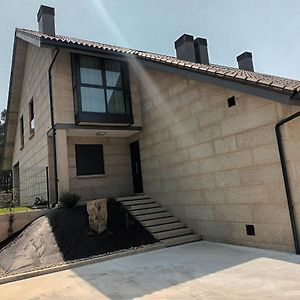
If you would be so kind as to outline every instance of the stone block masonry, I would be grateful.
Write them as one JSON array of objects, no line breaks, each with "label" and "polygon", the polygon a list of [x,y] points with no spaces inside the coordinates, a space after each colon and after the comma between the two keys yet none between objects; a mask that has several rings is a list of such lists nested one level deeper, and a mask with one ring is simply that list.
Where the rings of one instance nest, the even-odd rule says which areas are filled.
[{"label": "stone block masonry", "polygon": [[[288,110],[286,105],[212,85],[187,79],[147,68],[147,77],[151,83],[151,91],[144,79],[141,83],[141,100],[143,119],[143,133],[140,137],[141,153],[145,192],[171,210],[173,214],[183,220],[205,239],[266,248],[294,251],[292,236],[274,128],[277,121],[297,109],[291,106]],[[297,184],[300,156],[291,154],[300,140],[294,132],[300,132],[300,121],[297,125],[293,124],[291,129],[286,128],[284,138],[287,142],[289,170],[294,181],[293,189],[294,199],[298,202],[300,191]],[[246,224],[254,224],[256,236],[249,236],[246,232]],[[235,96],[236,106],[228,107],[227,98]],[[297,211],[300,218],[300,204],[296,203]]]}]

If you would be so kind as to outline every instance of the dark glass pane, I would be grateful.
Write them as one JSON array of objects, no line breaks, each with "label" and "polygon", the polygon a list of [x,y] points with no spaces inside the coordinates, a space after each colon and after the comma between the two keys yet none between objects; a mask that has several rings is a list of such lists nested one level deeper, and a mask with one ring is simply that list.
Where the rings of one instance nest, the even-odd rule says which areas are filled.
[{"label": "dark glass pane", "polygon": [[88,84],[102,85],[103,83],[101,66],[100,61],[99,59],[90,57],[80,56],[80,69],[81,83]]},{"label": "dark glass pane", "polygon": [[126,112],[125,108],[123,91],[113,90],[107,89],[107,94],[108,108],[108,112],[111,113],[125,114]]},{"label": "dark glass pane", "polygon": [[122,88],[122,81],[121,70],[121,66],[119,62],[109,61],[105,61],[106,78],[106,82],[107,86],[112,87],[117,87]]},{"label": "dark glass pane", "polygon": [[29,109],[30,117],[30,121],[34,119],[34,109],[33,100],[31,100],[29,104]]},{"label": "dark glass pane", "polygon": [[85,112],[106,112],[105,97],[104,90],[100,88],[82,87],[80,88],[81,92],[81,97],[82,111]]},{"label": "dark glass pane", "polygon": [[103,150],[103,146],[101,145],[93,145],[84,144],[80,145],[75,145],[76,164],[77,174],[78,175],[97,175],[104,174],[104,169]]},{"label": "dark glass pane", "polygon": [[25,146],[24,145],[24,121],[23,116],[21,116],[20,121],[20,137],[21,147]]}]

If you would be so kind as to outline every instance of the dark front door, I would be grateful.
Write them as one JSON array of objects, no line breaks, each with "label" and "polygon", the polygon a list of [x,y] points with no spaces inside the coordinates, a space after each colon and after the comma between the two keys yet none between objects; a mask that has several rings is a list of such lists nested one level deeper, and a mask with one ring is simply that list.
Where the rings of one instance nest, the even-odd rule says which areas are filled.
[{"label": "dark front door", "polygon": [[130,144],[131,158],[132,169],[132,173],[134,189],[134,193],[142,193],[143,191],[143,187],[142,174],[140,157],[139,142],[137,141],[135,142]]}]

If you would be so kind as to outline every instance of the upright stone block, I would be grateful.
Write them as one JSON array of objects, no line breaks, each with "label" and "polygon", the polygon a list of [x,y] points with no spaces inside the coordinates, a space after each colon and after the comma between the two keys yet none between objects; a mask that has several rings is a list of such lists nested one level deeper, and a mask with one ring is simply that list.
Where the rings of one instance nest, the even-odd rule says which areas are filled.
[{"label": "upright stone block", "polygon": [[87,208],[89,224],[90,228],[99,234],[106,230],[107,226],[107,215],[108,217],[107,208],[107,200],[105,199],[98,199],[100,200],[96,200],[87,202]]}]

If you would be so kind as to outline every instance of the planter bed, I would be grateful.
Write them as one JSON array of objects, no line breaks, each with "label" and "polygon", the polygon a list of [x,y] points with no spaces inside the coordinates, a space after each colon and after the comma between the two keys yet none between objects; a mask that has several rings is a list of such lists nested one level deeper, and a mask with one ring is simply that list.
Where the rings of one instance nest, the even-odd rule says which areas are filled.
[{"label": "planter bed", "polygon": [[40,268],[44,268],[48,266],[58,265],[66,262],[83,259],[99,255],[103,255],[145,245],[153,244],[158,241],[141,225],[132,217],[124,211],[123,207],[118,203],[114,201],[108,201],[108,227],[106,231],[100,234],[90,231],[88,223],[88,216],[86,210],[86,206],[80,206],[70,209],[64,208],[51,210],[33,222],[10,242],[0,250],[0,271],[2,268],[2,276],[31,271]]}]

